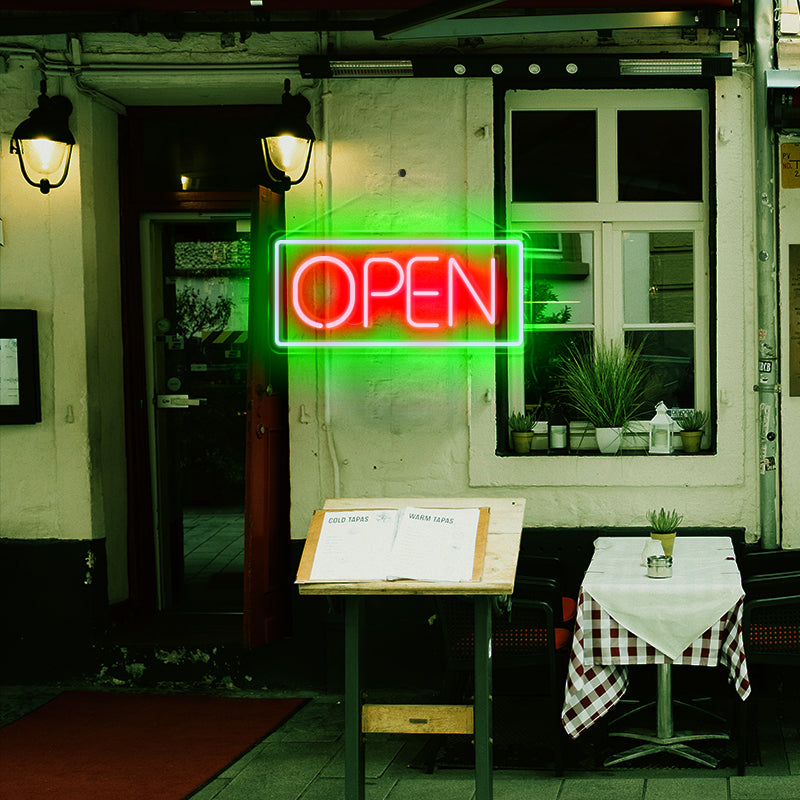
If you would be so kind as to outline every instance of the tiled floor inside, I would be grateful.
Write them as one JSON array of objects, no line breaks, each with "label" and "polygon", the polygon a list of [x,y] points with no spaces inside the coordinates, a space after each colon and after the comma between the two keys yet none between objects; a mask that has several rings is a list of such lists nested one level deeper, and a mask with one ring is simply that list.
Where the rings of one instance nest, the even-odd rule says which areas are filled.
[{"label": "tiled floor inside", "polygon": [[242,611],[242,579],[244,567],[244,513],[240,508],[198,508],[184,509],[183,523],[184,535],[184,590],[182,604],[185,610],[204,611]]}]

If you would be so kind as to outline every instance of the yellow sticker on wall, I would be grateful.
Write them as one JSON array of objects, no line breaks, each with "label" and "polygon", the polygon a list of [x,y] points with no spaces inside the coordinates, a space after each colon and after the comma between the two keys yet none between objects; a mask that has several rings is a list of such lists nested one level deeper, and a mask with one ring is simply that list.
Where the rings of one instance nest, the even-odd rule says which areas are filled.
[{"label": "yellow sticker on wall", "polygon": [[781,145],[781,184],[782,188],[800,188],[800,143],[785,143]]}]

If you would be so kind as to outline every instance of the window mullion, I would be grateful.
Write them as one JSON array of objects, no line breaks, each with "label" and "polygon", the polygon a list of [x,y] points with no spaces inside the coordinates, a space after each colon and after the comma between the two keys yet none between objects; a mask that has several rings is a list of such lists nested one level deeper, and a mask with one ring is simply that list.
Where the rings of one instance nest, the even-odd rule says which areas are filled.
[{"label": "window mullion", "polygon": [[611,340],[621,341],[622,336],[623,306],[622,302],[623,294],[622,267],[621,248],[618,242],[621,237],[611,222],[604,222],[601,227],[600,236],[600,261],[601,269],[598,276],[602,298],[597,320],[599,338],[607,342]]},{"label": "window mullion", "polygon": [[607,107],[600,106],[597,110],[597,136],[598,200],[598,204],[616,204],[618,199],[617,151],[616,120],[617,109],[612,105]]}]

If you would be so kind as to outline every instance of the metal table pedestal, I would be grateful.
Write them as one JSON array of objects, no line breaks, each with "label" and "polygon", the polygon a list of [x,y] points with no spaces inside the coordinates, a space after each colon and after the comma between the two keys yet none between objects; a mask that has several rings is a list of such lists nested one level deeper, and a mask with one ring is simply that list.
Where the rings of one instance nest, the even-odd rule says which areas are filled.
[{"label": "metal table pedestal", "polygon": [[[671,663],[657,664],[656,734],[650,734],[637,730],[609,732],[609,736],[636,739],[646,743],[612,756],[604,761],[604,766],[610,766],[660,752],[670,752],[705,766],[716,767],[719,761],[714,757],[684,743],[712,739],[729,739],[729,734],[722,732],[712,732],[674,731],[671,674]],[[633,714],[638,713],[654,704],[650,703],[632,710],[617,719],[617,723]],[[692,707],[695,711],[706,712]]]}]

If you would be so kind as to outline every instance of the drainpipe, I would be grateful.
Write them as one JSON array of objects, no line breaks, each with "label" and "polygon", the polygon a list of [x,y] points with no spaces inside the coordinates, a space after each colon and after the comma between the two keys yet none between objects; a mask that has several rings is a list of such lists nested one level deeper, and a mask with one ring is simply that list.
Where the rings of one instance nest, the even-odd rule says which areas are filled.
[{"label": "drainpipe", "polygon": [[778,459],[779,396],[780,386],[777,382],[777,271],[776,248],[776,202],[774,133],[770,129],[767,111],[767,71],[773,67],[774,17],[774,0],[756,0],[754,6],[755,54],[754,97],[754,141],[756,193],[756,229],[759,369],[758,382],[754,387],[759,397],[758,420],[759,468],[760,541],[762,549],[778,549]]}]

